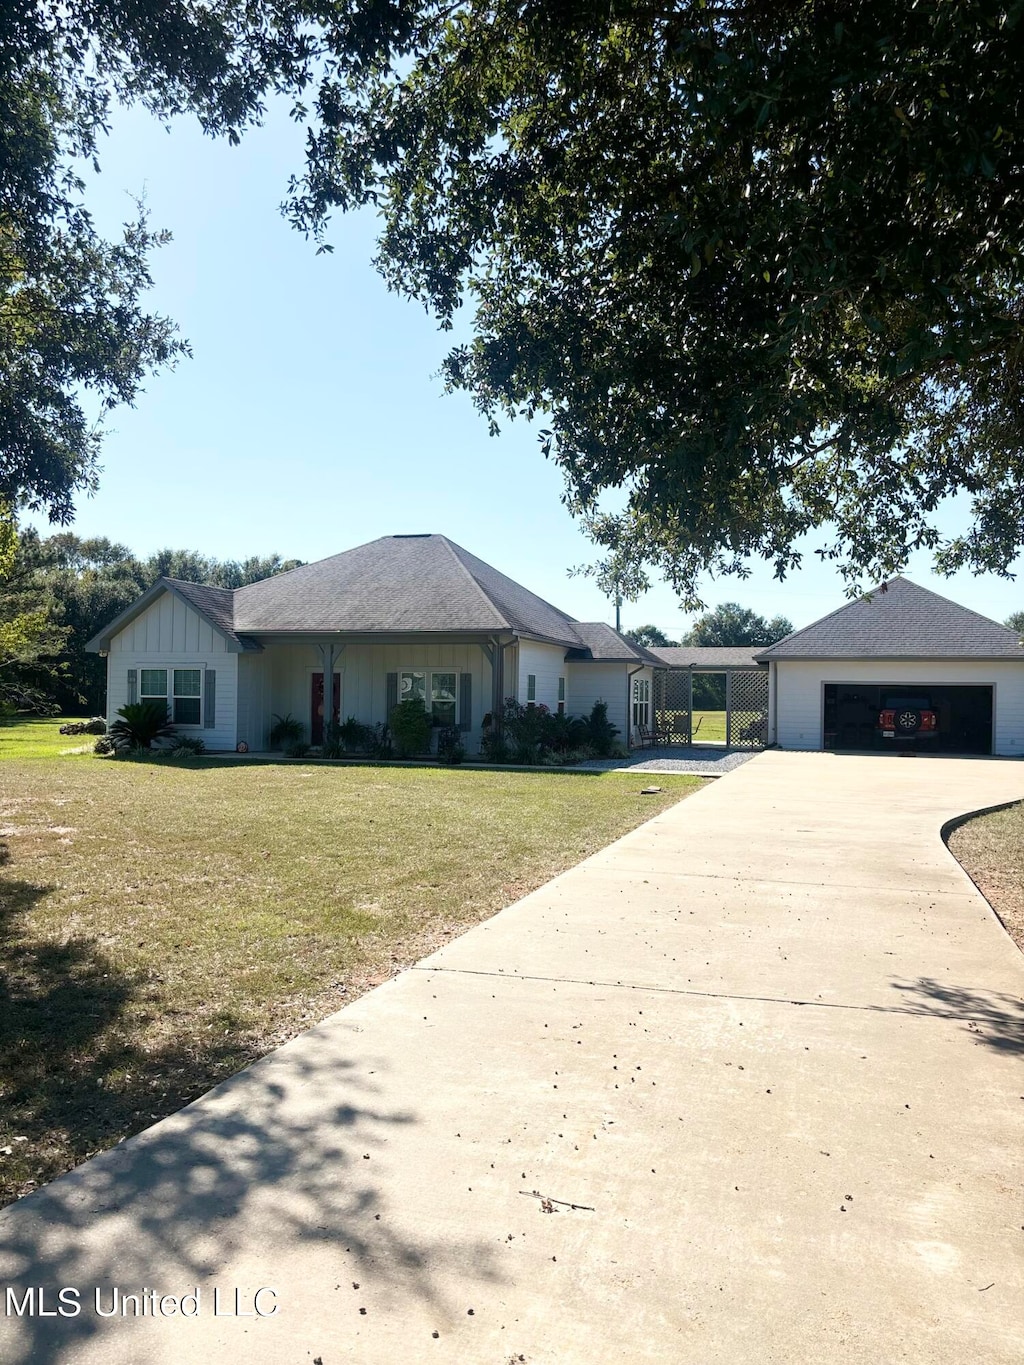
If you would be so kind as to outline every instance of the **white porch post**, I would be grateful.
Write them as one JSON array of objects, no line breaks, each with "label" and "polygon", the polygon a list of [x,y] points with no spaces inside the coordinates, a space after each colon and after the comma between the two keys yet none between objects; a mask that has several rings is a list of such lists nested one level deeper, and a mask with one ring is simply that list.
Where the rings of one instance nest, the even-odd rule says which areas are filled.
[{"label": "white porch post", "polygon": [[333,723],[333,677],[335,669],[335,663],[340,660],[345,648],[345,644],[332,641],[318,646],[323,668],[324,737],[326,738]]}]

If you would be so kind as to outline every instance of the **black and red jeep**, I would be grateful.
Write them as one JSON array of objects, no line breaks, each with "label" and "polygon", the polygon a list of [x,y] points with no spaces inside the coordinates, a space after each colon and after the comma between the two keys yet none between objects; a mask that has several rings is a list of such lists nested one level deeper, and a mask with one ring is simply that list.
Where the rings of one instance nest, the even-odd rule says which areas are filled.
[{"label": "black and red jeep", "polygon": [[892,692],[882,694],[877,726],[883,738],[912,738],[925,739],[937,737],[939,731],[937,711],[933,708],[931,698],[926,695]]}]

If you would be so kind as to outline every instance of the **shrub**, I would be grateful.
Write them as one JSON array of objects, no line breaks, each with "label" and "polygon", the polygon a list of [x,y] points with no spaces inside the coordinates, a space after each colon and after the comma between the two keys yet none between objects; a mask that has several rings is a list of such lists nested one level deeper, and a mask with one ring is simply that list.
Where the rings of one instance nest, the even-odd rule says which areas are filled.
[{"label": "shrub", "polygon": [[401,702],[391,711],[390,726],[396,750],[400,757],[409,757],[430,751],[431,721],[420,698],[407,698]]},{"label": "shrub", "polygon": [[393,754],[393,744],[390,729],[386,724],[378,723],[372,728],[369,743],[369,752],[373,757],[381,759],[390,759]]},{"label": "shrub", "polygon": [[587,740],[599,757],[607,757],[611,755],[614,738],[620,731],[607,720],[607,704],[602,701],[595,701],[589,717],[586,722],[587,730]]},{"label": "shrub", "polygon": [[337,723],[325,726],[323,739],[320,751],[322,757],[326,759],[338,759],[344,756],[346,750],[346,746],[341,736],[341,727]]},{"label": "shrub", "polygon": [[287,757],[300,759],[306,757],[310,750],[310,745],[302,741],[298,741],[289,745],[284,751]]},{"label": "shrub", "polygon": [[443,763],[453,765],[460,764],[465,760],[466,752],[461,733],[457,727],[446,727],[440,730],[438,737],[437,752],[438,760]]},{"label": "shrub", "polygon": [[345,752],[358,753],[367,753],[372,752],[375,739],[375,731],[374,727],[361,723],[354,716],[350,716],[338,728],[338,734],[344,746]]},{"label": "shrub", "polygon": [[115,751],[119,754],[138,749],[150,750],[154,740],[170,736],[175,733],[173,725],[169,721],[166,702],[148,700],[125,705],[117,713],[118,718],[111,725],[109,735]]},{"label": "shrub", "polygon": [[511,751],[502,733],[494,730],[484,730],[481,741],[481,754],[487,761],[497,764],[509,763],[511,756]]},{"label": "shrub", "polygon": [[204,741],[199,737],[176,735],[173,743],[167,751],[169,757],[177,759],[189,759],[203,754],[207,751]]},{"label": "shrub", "polygon": [[302,740],[304,733],[304,725],[289,713],[283,716],[275,713],[273,717],[274,723],[269,732],[268,743],[272,749],[283,749]]}]

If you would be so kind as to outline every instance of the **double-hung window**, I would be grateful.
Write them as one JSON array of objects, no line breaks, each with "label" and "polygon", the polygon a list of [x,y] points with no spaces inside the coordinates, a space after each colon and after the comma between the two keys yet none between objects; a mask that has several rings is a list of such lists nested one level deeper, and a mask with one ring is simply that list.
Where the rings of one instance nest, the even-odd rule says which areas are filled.
[{"label": "double-hung window", "polygon": [[198,669],[174,669],[173,674],[173,683],[172,716],[174,724],[199,726],[201,722],[201,695],[202,671]]},{"label": "double-hung window", "polygon": [[163,703],[168,710],[170,719],[175,725],[188,726],[199,726],[202,721],[202,669],[172,669],[140,669],[139,700]]},{"label": "double-hung window", "polygon": [[399,701],[414,699],[422,701],[433,725],[440,727],[453,727],[457,721],[458,672],[446,670],[406,670],[399,673]]},{"label": "double-hung window", "polygon": [[566,681],[564,676],[559,676],[558,681],[557,706],[558,714],[564,714],[566,707]]},{"label": "double-hung window", "polygon": [[650,727],[650,679],[636,678],[633,681],[632,712],[632,723],[634,727]]}]

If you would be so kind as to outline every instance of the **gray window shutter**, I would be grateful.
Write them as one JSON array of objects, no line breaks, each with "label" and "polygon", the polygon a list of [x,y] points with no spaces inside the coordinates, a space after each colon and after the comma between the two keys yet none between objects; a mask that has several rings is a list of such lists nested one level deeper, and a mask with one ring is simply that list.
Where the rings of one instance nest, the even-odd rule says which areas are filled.
[{"label": "gray window shutter", "polygon": [[127,701],[130,705],[136,703],[138,699],[138,673],[137,669],[129,669],[127,672]]},{"label": "gray window shutter", "polygon": [[386,674],[386,694],[385,723],[390,724],[391,713],[398,704],[398,676],[397,672]]},{"label": "gray window shutter", "polygon": [[460,676],[459,705],[459,723],[458,727],[460,731],[469,731],[472,727],[472,674],[463,672]]},{"label": "gray window shutter", "polygon": [[216,721],[216,671],[207,669],[205,673],[204,685],[204,705],[203,726],[207,729],[215,729]]}]

